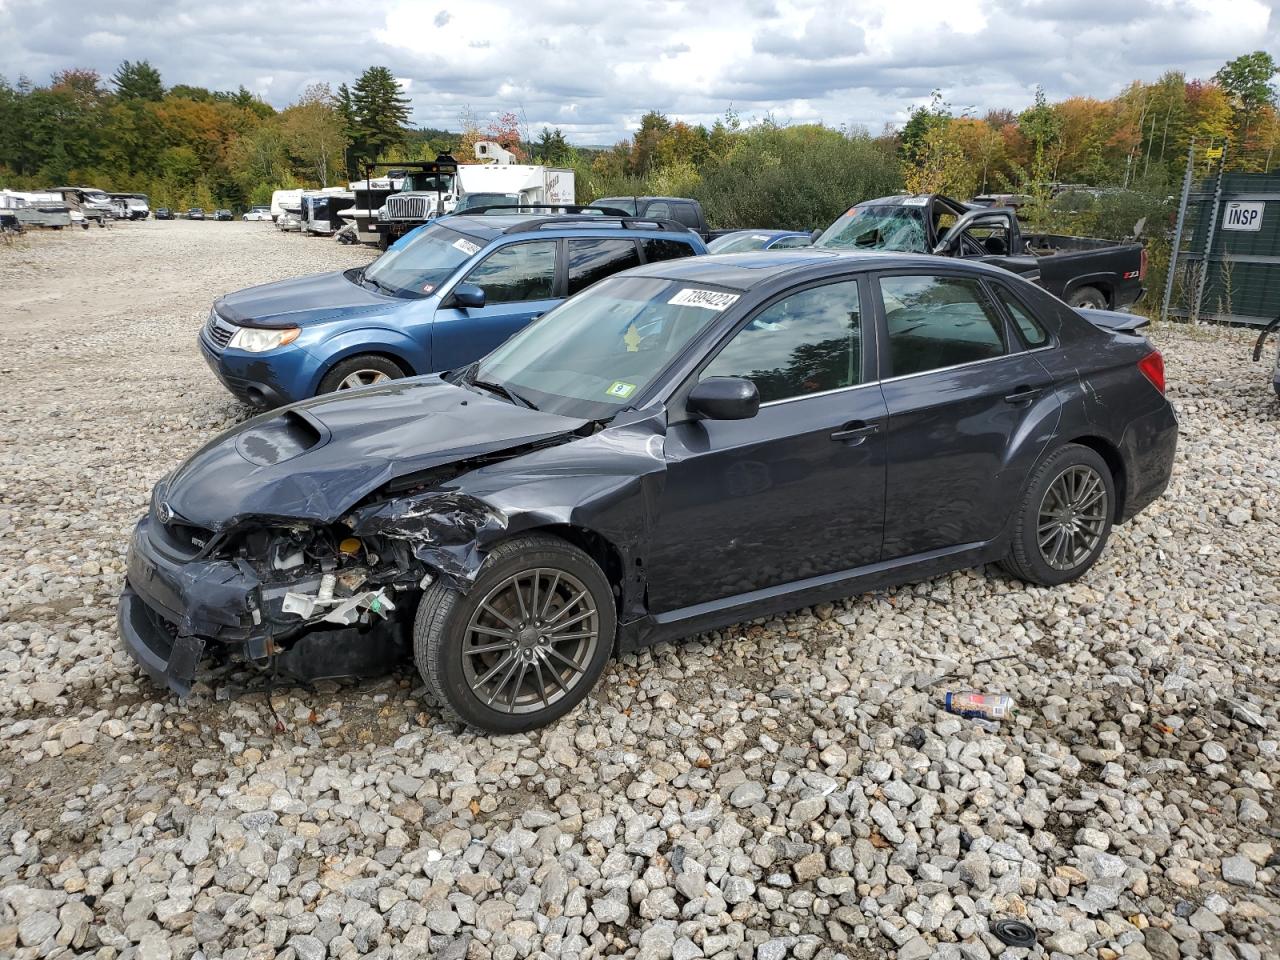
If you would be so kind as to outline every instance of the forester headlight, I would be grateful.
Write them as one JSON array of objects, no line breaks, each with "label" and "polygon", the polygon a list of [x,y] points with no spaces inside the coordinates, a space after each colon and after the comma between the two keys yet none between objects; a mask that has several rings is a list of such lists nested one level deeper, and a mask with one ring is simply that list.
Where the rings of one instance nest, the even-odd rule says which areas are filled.
[{"label": "forester headlight", "polygon": [[279,329],[271,329],[239,327],[229,342],[227,347],[256,353],[270,350],[292,343],[300,334],[300,328],[294,327]]}]

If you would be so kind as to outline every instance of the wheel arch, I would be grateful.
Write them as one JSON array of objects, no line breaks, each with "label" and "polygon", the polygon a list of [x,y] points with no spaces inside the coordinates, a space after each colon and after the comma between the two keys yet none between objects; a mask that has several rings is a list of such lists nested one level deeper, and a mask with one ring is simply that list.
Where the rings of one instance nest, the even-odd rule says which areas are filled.
[{"label": "wheel arch", "polygon": [[1127,468],[1119,447],[1109,440],[1096,434],[1085,434],[1070,439],[1065,442],[1083,446],[1096,452],[1106,463],[1111,473],[1116,496],[1112,507],[1113,521],[1118,523],[1123,515],[1128,493],[1127,480]]},{"label": "wheel arch", "polygon": [[406,377],[416,375],[414,364],[401,352],[385,344],[378,344],[375,348],[356,343],[334,352],[317,365],[310,394],[315,395],[324,379],[338,364],[357,356],[373,356],[388,360],[400,368]]}]

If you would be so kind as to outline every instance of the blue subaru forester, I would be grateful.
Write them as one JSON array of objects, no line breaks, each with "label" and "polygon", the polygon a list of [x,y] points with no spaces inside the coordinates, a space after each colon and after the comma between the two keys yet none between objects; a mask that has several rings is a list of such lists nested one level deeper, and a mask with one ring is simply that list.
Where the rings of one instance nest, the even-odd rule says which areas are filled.
[{"label": "blue subaru forester", "polygon": [[297,278],[249,288],[217,299],[199,336],[201,353],[222,382],[239,400],[258,407],[272,407],[328,392],[460,367],[483,357],[517,331],[563,300],[606,276],[640,264],[706,253],[699,235],[672,221],[593,215],[489,214],[445,216],[408,234],[367,267]]}]

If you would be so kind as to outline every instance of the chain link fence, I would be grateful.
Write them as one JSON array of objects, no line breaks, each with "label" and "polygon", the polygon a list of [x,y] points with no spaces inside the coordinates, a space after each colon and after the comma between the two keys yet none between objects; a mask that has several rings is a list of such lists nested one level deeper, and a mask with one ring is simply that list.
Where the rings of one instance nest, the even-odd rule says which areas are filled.
[{"label": "chain link fence", "polygon": [[1229,143],[1192,143],[1189,150],[1171,244],[1170,262],[1161,303],[1161,318],[1255,326],[1264,325],[1280,313],[1280,149],[1233,154]]}]

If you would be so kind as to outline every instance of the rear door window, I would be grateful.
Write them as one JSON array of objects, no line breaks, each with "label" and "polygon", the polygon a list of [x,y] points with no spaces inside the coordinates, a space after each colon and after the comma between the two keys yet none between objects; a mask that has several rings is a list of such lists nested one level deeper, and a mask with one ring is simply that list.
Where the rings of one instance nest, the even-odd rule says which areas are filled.
[{"label": "rear door window", "polygon": [[464,281],[478,286],[485,291],[487,305],[548,299],[553,296],[557,240],[539,240],[511,244],[497,249],[468,274]]},{"label": "rear door window", "polygon": [[684,225],[695,229],[701,226],[701,222],[696,209],[691,203],[676,203],[672,205],[674,219]]},{"label": "rear door window", "polygon": [[671,217],[671,208],[669,203],[665,201],[658,201],[649,204],[645,211],[644,216],[659,219],[666,219]]},{"label": "rear door window", "polygon": [[976,280],[952,276],[909,275],[881,277],[880,284],[888,336],[890,376],[897,377],[1000,357],[1006,353],[1003,322]]},{"label": "rear door window", "polygon": [[1011,316],[1024,342],[1031,348],[1043,346],[1048,342],[1048,333],[1035,317],[1007,290],[999,284],[995,284],[996,295]]},{"label": "rear door window", "polygon": [[568,282],[567,295],[571,296],[605,277],[640,264],[640,258],[634,241],[627,239],[569,239],[568,244]]},{"label": "rear door window", "polygon": [[663,238],[648,238],[640,240],[645,260],[649,263],[682,258],[693,255],[693,247],[688,241]]}]

